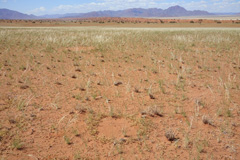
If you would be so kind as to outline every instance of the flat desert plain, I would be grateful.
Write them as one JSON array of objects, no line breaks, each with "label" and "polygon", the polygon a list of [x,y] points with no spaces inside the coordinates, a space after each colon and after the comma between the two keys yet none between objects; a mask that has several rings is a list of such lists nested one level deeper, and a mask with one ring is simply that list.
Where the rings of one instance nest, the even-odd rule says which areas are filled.
[{"label": "flat desert plain", "polygon": [[[151,27],[158,24],[132,24],[116,24],[117,27],[96,25],[86,26],[89,22],[84,22],[78,26],[44,27],[40,26],[26,27],[22,24],[29,23],[34,26],[37,22],[11,22],[2,21],[0,29],[0,160],[41,160],[56,159],[60,160],[105,159],[160,159],[185,159],[198,160],[209,159],[240,160],[240,24],[232,23],[214,23],[214,27],[209,26],[204,28],[195,27],[196,23],[185,23],[189,28],[179,28],[178,24],[173,28],[165,28]],[[134,28],[128,25],[140,26]]]}]

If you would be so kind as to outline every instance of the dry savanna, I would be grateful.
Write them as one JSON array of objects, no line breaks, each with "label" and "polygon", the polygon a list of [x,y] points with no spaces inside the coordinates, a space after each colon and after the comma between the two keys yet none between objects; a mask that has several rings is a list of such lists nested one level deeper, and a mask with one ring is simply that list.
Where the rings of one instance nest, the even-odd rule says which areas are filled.
[{"label": "dry savanna", "polygon": [[[176,159],[189,159],[193,160],[210,159],[236,160],[240,158],[240,31],[239,24],[229,22],[230,28],[199,28],[201,24],[192,23],[193,26],[199,24],[198,28],[153,28],[146,22],[145,27],[135,28],[127,26],[123,27],[103,26],[79,27],[15,27],[7,27],[7,23],[0,28],[0,160],[28,160],[47,159],[67,160],[114,159],[156,159],[161,160]],[[227,25],[223,23],[218,24],[214,22],[214,25]],[[191,22],[187,22],[188,27]]]}]

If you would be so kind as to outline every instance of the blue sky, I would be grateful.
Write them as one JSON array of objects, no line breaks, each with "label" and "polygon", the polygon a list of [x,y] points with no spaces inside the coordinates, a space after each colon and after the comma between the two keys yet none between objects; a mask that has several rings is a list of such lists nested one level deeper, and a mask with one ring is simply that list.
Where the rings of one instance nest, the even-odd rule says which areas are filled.
[{"label": "blue sky", "polygon": [[84,13],[92,11],[109,10],[120,10],[130,8],[160,8],[165,9],[171,6],[175,5],[179,5],[189,10],[205,10],[211,12],[240,12],[240,0],[199,0],[195,1],[189,0],[178,1],[172,0],[0,0],[0,8],[5,8],[18,11],[23,13],[39,15],[50,14],[76,13]]}]

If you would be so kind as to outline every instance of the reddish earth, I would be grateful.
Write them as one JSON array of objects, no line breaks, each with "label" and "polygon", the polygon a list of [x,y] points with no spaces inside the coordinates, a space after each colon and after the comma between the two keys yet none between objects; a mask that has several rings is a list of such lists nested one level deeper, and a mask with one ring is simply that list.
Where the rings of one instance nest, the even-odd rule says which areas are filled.
[{"label": "reddish earth", "polygon": [[55,26],[104,26],[125,27],[239,27],[240,25],[240,20],[222,20],[200,19],[164,19],[136,18],[113,18],[103,17],[101,18],[76,18],[55,19],[33,20],[0,20],[0,26]]},{"label": "reddish earth", "polygon": [[[113,43],[107,44],[107,48],[97,45],[81,45],[76,42],[83,40],[78,33],[83,31],[74,32],[79,39],[75,41],[69,38],[70,31],[55,30],[47,29],[37,36],[36,32],[23,29],[9,30],[9,34],[13,32],[15,37],[5,36],[5,29],[0,29],[1,36],[0,54],[0,159],[7,160],[27,159],[31,160],[40,159],[234,159],[240,159],[240,91],[239,34],[219,33],[223,38],[225,34],[232,41],[221,43],[215,45],[199,40],[200,35],[204,33],[203,40],[210,34],[216,36],[215,32],[211,33],[204,32],[197,36],[193,44],[184,43],[185,49],[182,45],[183,41],[175,46],[175,40],[166,41],[158,38],[166,36],[163,32],[153,33],[149,39],[150,33],[134,38],[132,33],[125,37],[127,43],[123,44],[120,37],[115,38]],[[30,41],[35,37],[45,38],[54,31],[59,37],[72,42],[62,47],[61,43],[53,44],[50,50],[47,41]],[[176,32],[169,38],[185,35],[190,36],[186,32],[180,33]],[[170,140],[166,134],[173,133],[174,139]],[[141,41],[142,36],[146,36],[144,41]],[[17,25],[26,22],[17,22]],[[6,21],[0,23],[5,25]]]}]

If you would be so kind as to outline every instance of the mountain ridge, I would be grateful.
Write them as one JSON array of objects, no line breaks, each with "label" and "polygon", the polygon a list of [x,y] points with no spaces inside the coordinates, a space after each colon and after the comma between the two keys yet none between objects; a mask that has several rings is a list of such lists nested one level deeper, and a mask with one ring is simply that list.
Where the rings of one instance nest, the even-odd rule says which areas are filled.
[{"label": "mountain ridge", "polygon": [[0,19],[38,19],[38,17],[34,15],[30,14],[32,15],[25,14],[17,11],[11,10],[4,8],[2,9],[0,9]]},{"label": "mountain ridge", "polygon": [[0,9],[0,19],[45,19],[66,18],[82,18],[103,17],[160,17],[170,17],[191,16],[200,16],[215,15],[206,11],[198,10],[189,11],[184,8],[180,6],[176,5],[168,8],[167,9],[155,8],[143,9],[145,8],[131,8],[123,10],[113,11],[114,10],[94,11],[86,13],[73,13],[45,15],[40,16],[30,15],[7,9]]},{"label": "mountain ridge", "polygon": [[189,11],[184,8],[180,6],[176,5],[168,8],[164,10],[165,9],[155,8],[144,9],[142,8],[132,8],[123,10],[113,11],[109,10],[101,11],[95,11],[86,13],[82,13],[73,17],[74,16],[63,16],[60,18],[81,18],[100,17],[169,17],[188,16],[197,16],[210,15],[214,15],[214,14],[204,11],[199,10]]}]

